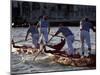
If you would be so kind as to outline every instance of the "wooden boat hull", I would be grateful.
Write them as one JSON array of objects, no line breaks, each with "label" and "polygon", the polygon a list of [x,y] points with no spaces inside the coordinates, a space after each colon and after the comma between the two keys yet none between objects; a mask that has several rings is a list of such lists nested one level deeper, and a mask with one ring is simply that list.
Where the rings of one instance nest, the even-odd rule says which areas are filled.
[{"label": "wooden boat hull", "polygon": [[[27,54],[34,54],[38,52],[38,49],[27,46],[17,46],[19,45],[12,47],[12,50],[14,49],[14,52],[16,52],[18,54],[24,54],[22,53]],[[12,52],[13,52],[13,51],[12,51]]]},{"label": "wooden boat hull", "polygon": [[70,66],[83,67],[96,67],[96,56],[94,55],[88,56],[90,57],[77,58],[64,57],[59,55],[54,55],[54,59],[53,60],[57,63],[64,65],[68,66],[66,65]]}]

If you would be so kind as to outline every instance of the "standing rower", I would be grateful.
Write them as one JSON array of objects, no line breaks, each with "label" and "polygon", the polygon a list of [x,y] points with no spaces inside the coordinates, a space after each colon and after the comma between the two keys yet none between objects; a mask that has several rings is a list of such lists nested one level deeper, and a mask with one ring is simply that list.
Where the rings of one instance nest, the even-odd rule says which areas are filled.
[{"label": "standing rower", "polygon": [[58,33],[62,33],[65,37],[66,42],[67,42],[68,47],[68,51],[69,52],[65,51],[67,55],[72,57],[73,56],[75,55],[75,51],[72,44],[73,44],[74,40],[74,36],[70,29],[68,27],[64,27],[62,23],[59,24],[60,27],[56,33],[55,35],[60,34]]},{"label": "standing rower", "polygon": [[48,41],[49,26],[48,17],[48,16],[43,16],[40,20],[38,24],[40,28],[40,35],[43,36],[42,39],[45,43],[45,45]]},{"label": "standing rower", "polygon": [[91,54],[91,48],[90,35],[90,29],[93,29],[94,32],[95,30],[92,24],[89,20],[88,18],[83,18],[80,22],[80,34],[81,44],[82,54],[84,57],[84,44],[85,40],[88,47],[88,54]]},{"label": "standing rower", "polygon": [[29,24],[29,29],[28,27],[27,33],[25,39],[27,42],[27,38],[29,34],[30,32],[32,36],[32,43],[34,44],[35,48],[39,48],[38,39],[39,41],[39,33],[36,25],[38,24],[35,23],[33,24]]}]

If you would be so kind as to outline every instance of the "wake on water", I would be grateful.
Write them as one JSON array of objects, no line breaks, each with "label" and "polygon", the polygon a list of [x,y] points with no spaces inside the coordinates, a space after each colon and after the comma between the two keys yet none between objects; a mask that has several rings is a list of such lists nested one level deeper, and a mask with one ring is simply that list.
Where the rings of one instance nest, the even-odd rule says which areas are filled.
[{"label": "wake on water", "polygon": [[30,55],[25,55],[25,57],[23,58],[25,58],[23,62],[22,57],[22,55],[12,53],[11,62],[11,72],[14,74],[19,73],[17,74],[22,73],[32,73],[47,72],[62,71],[78,70],[82,70],[93,69],[93,66],[92,68],[86,67],[75,67],[62,65],[57,63],[53,61],[53,57],[51,56],[52,57],[48,56],[45,56],[47,55],[43,56],[39,55],[34,62],[32,59],[35,57]]}]

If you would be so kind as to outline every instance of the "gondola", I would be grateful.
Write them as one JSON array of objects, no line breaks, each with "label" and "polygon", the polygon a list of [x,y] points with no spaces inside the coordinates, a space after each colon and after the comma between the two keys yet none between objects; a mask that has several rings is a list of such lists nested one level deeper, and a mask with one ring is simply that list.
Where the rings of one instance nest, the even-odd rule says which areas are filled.
[{"label": "gondola", "polygon": [[[61,42],[57,44],[52,46],[53,45],[47,45],[45,46],[44,44],[43,48],[45,53],[48,54],[48,53],[54,56],[52,57],[54,58],[52,58],[54,62],[64,65],[72,66],[83,67],[96,67],[96,55],[90,55],[86,57],[81,58],[81,57],[78,58],[68,57],[66,53],[64,52],[66,51],[61,51],[61,50],[65,44],[65,39],[61,39]],[[32,54],[36,53],[38,50],[31,47],[25,46],[16,46],[14,43],[14,41],[12,41],[13,47],[17,49],[15,50],[19,53],[23,53],[21,52]],[[46,46],[50,47],[56,50],[53,51],[51,50],[46,50]]]}]

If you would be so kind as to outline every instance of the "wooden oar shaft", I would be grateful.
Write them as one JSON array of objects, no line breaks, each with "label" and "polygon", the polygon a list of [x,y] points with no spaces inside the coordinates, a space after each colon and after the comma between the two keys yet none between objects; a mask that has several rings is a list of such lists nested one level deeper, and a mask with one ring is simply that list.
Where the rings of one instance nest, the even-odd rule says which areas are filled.
[{"label": "wooden oar shaft", "polygon": [[[43,50],[45,45],[46,46],[48,44],[44,44],[42,48],[33,59],[34,62],[36,58]],[[49,43],[52,39],[54,36],[52,37],[51,38],[47,43]]]},{"label": "wooden oar shaft", "polygon": [[33,59],[33,62],[35,60],[38,55],[42,52],[43,48],[42,47],[42,51],[41,49]]},{"label": "wooden oar shaft", "polygon": [[49,35],[54,36],[64,38],[63,36],[55,35],[51,34]]}]

